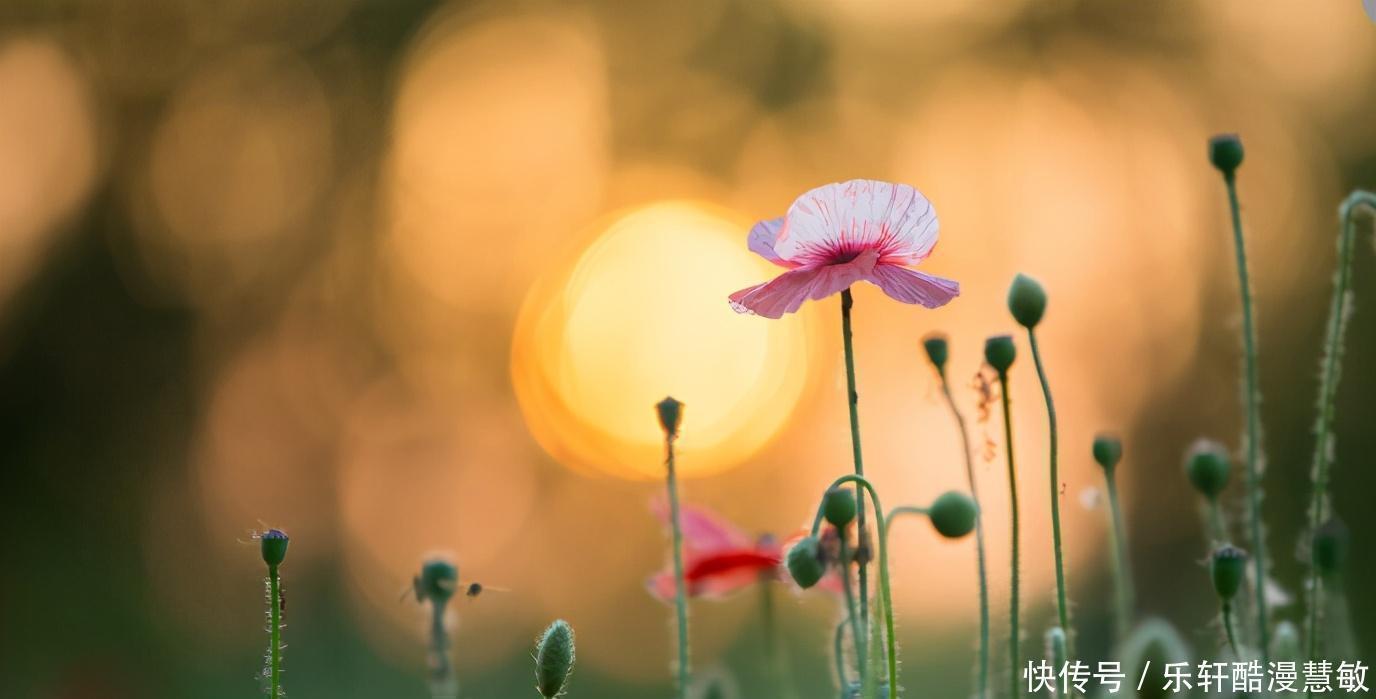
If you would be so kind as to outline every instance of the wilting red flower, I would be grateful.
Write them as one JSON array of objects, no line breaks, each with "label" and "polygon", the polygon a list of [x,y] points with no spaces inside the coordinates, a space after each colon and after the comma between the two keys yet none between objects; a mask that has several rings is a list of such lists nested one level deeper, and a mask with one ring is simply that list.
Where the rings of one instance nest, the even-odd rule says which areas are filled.
[{"label": "wilting red flower", "polygon": [[[683,537],[684,575],[688,595],[695,597],[720,598],[764,580],[778,579],[784,548],[778,541],[768,536],[753,539],[737,527],[707,509],[687,505],[680,508],[680,521]],[[675,582],[672,564],[649,578],[647,585],[652,594],[663,601],[672,601],[675,596]],[[652,505],[662,521],[668,523],[668,511],[664,503],[657,501]]]},{"label": "wilting red flower", "polygon": [[773,263],[790,270],[769,282],[744,289],[730,295],[731,306],[737,311],[776,319],[795,311],[808,299],[818,300],[844,290],[861,280],[875,284],[893,299],[930,308],[940,307],[959,295],[959,283],[908,268],[928,258],[937,241],[939,225],[935,212],[927,198],[910,186],[870,180],[853,180],[819,187],[802,195],[791,205],[785,217],[760,222],[753,227],[747,238],[748,248]]}]

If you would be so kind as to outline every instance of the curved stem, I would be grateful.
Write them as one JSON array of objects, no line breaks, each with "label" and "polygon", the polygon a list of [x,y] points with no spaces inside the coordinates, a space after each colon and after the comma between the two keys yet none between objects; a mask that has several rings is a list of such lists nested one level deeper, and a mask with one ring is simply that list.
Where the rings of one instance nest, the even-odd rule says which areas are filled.
[{"label": "curved stem", "polygon": [[1019,678],[1020,662],[1020,649],[1019,624],[1020,609],[1019,594],[1020,560],[1019,541],[1020,537],[1019,510],[1008,382],[1007,372],[1000,371],[998,375],[1004,425],[1006,456],[1010,497],[1011,543],[1010,584],[1010,678],[1011,684],[1010,699],[1015,699],[1021,695]]},{"label": "curved stem", "polygon": [[1232,606],[1230,602],[1225,602],[1222,607],[1222,617],[1226,635],[1229,646],[1236,658],[1241,659],[1238,645],[1236,641],[1232,616]]},{"label": "curved stem", "polygon": [[275,565],[268,565],[269,600],[270,658],[270,698],[275,699],[283,695],[280,681],[282,660],[281,655],[281,594],[279,568]]},{"label": "curved stem", "polygon": [[[849,419],[855,476],[864,477],[864,472],[858,413],[858,397],[854,355],[851,310],[854,302],[851,292],[849,287],[841,292],[841,305],[844,358],[847,380]],[[867,633],[869,624],[868,595],[868,551],[858,563],[858,571],[860,626],[863,633]],[[866,546],[868,531],[867,527],[866,504],[861,488],[856,485],[858,542],[862,549]]]},{"label": "curved stem", "polygon": [[1070,625],[1063,556],[1060,514],[1060,485],[1058,469],[1058,431],[1055,407],[1048,381],[1044,368],[1035,332],[1029,327],[1028,334],[1035,365],[1042,389],[1047,409],[1049,425],[1049,465],[1053,542],[1057,591],[1059,625],[1067,635],[1067,657],[1073,657],[1074,651],[1072,627]]},{"label": "curved stem", "polygon": [[682,535],[678,494],[675,467],[674,438],[670,433],[666,438],[666,483],[670,504],[673,545],[673,557],[675,577],[675,603],[677,630],[678,659],[676,668],[677,688],[677,696],[681,699],[686,699],[689,677],[688,620],[682,546]]},{"label": "curved stem", "polygon": [[1116,483],[1116,474],[1113,469],[1105,471],[1106,482],[1112,526],[1112,552],[1115,564],[1114,576],[1118,622],[1118,636],[1120,644],[1125,641],[1131,628],[1134,602],[1134,592],[1130,561],[1128,555],[1126,531]]},{"label": "curved stem", "polygon": [[[854,483],[868,493],[874,507],[876,522],[880,532],[879,543],[879,576],[880,602],[885,622],[885,630],[890,697],[896,697],[899,685],[898,680],[895,630],[889,574],[888,551],[885,542],[886,523],[882,506],[876,491],[870,482],[860,475],[847,475],[836,479],[829,488],[838,487],[848,482]],[[824,514],[824,501],[819,507],[811,529],[811,534],[816,537]]]},{"label": "curved stem", "polygon": [[1234,173],[1229,172],[1224,177],[1229,201],[1243,317],[1244,371],[1246,421],[1246,456],[1248,515],[1254,573],[1254,590],[1259,640],[1263,666],[1269,661],[1269,639],[1267,603],[1265,598],[1266,562],[1261,514],[1260,429],[1259,399],[1256,339],[1251,288]]},{"label": "curved stem", "polygon": [[977,697],[987,699],[988,691],[990,633],[990,620],[982,509],[976,482],[973,459],[967,425],[964,417],[955,403],[945,371],[939,371],[942,391],[948,406],[957,423],[961,441],[970,492],[978,513],[976,519],[976,545],[978,580],[979,630]]},{"label": "curved stem", "polygon": [[856,599],[851,584],[849,570],[851,554],[844,532],[838,532],[840,541],[839,555],[841,562],[840,571],[844,598],[846,602],[848,618],[850,624],[857,667],[862,675],[866,666],[868,638],[861,636],[859,621],[857,617]]},{"label": "curved stem", "polygon": [[[1337,266],[1327,325],[1324,352],[1321,367],[1321,380],[1311,470],[1311,493],[1308,517],[1308,539],[1310,543],[1327,516],[1328,502],[1329,472],[1334,455],[1331,437],[1335,416],[1335,397],[1341,373],[1345,337],[1351,310],[1350,306],[1352,265],[1356,234],[1355,215],[1359,209],[1376,209],[1376,194],[1357,189],[1340,206],[1341,219]],[[1319,615],[1322,588],[1311,559],[1307,574],[1308,604],[1307,617],[1308,659],[1316,662]]]}]

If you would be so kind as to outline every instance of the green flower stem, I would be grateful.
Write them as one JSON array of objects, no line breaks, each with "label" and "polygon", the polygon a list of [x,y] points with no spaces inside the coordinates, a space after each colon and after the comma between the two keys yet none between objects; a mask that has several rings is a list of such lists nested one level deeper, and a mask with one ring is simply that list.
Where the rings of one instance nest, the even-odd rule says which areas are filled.
[{"label": "green flower stem", "polygon": [[1010,699],[1015,699],[1021,696],[1021,685],[1019,681],[1020,657],[1019,617],[1020,613],[1019,591],[1020,565],[1020,529],[1019,508],[1007,371],[999,371],[998,375],[1004,425],[1005,443],[1010,499],[1011,541],[1010,586],[1010,678],[1011,684]]},{"label": "green flower stem", "polygon": [[1209,499],[1206,504],[1210,527],[1213,532],[1213,543],[1224,543],[1229,540],[1227,524],[1223,510],[1217,499]]},{"label": "green flower stem", "polygon": [[849,693],[850,681],[846,673],[844,650],[844,635],[847,627],[851,625],[854,620],[851,616],[837,624],[833,639],[833,646],[835,670],[841,689],[842,697],[847,697]]},{"label": "green flower stem", "polygon": [[282,664],[281,653],[281,593],[279,567],[275,565],[268,565],[269,606],[270,656],[270,697],[274,699],[283,696],[281,685],[281,668]]},{"label": "green flower stem", "polygon": [[1047,409],[1049,425],[1049,465],[1053,542],[1057,590],[1059,626],[1066,632],[1068,657],[1074,657],[1073,632],[1070,624],[1063,556],[1060,510],[1060,485],[1058,469],[1058,431],[1055,407],[1039,348],[1035,332],[1029,327],[1028,335],[1036,369],[1041,385]]},{"label": "green flower stem", "polygon": [[795,696],[789,680],[785,658],[781,648],[777,619],[775,609],[773,583],[769,578],[762,578],[757,585],[760,592],[761,618],[766,658],[779,696],[785,698]]},{"label": "green flower stem", "polygon": [[[849,419],[853,456],[854,474],[863,478],[864,472],[858,413],[858,395],[854,356],[851,311],[854,302],[851,292],[849,287],[841,292],[842,328],[848,395]],[[868,633],[869,621],[868,601],[869,597],[867,568],[869,552],[865,553],[858,566],[860,624],[862,635]],[[856,489],[858,540],[862,549],[866,546],[868,531],[866,521],[866,502],[858,483]]]},{"label": "green flower stem", "polygon": [[[1376,209],[1376,194],[1357,189],[1340,206],[1341,229],[1338,244],[1338,260],[1331,300],[1321,372],[1321,380],[1311,470],[1312,489],[1308,517],[1308,541],[1312,541],[1320,526],[1328,516],[1329,473],[1333,459],[1332,431],[1335,418],[1335,397],[1341,373],[1345,337],[1351,313],[1351,278],[1356,234],[1355,215],[1359,209]],[[1312,560],[1307,573],[1309,591],[1307,617],[1308,659],[1317,661],[1317,648],[1319,613],[1322,602],[1322,587]]]},{"label": "green flower stem", "polygon": [[1267,602],[1265,597],[1266,557],[1261,511],[1260,432],[1259,397],[1256,340],[1252,296],[1234,172],[1228,172],[1224,177],[1229,201],[1243,317],[1244,373],[1246,420],[1246,463],[1248,515],[1254,574],[1253,584],[1262,664],[1269,662],[1269,638]]},{"label": "green flower stem", "polygon": [[1222,607],[1222,618],[1226,636],[1230,648],[1236,658],[1241,658],[1234,630],[1232,607],[1231,602],[1225,602]]},{"label": "green flower stem", "polygon": [[675,577],[675,601],[677,636],[677,662],[676,666],[677,692],[678,699],[686,699],[689,681],[689,655],[687,598],[682,549],[683,546],[678,492],[675,467],[674,436],[670,431],[665,438],[666,454],[666,482],[670,505],[673,557]]},{"label": "green flower stem", "polygon": [[970,492],[979,513],[976,519],[976,544],[978,579],[979,631],[977,694],[978,699],[987,699],[988,693],[990,630],[990,620],[982,510],[975,478],[975,471],[966,421],[956,404],[943,366],[939,373],[942,391],[948,406],[957,423],[962,446]]},{"label": "green flower stem", "polygon": [[1112,551],[1114,562],[1114,574],[1116,610],[1118,619],[1118,636],[1120,643],[1125,640],[1130,632],[1133,614],[1134,598],[1133,578],[1128,553],[1126,531],[1116,481],[1116,469],[1107,469],[1105,473],[1112,527],[1111,532]]},{"label": "green flower stem", "polygon": [[[899,685],[898,678],[895,632],[889,574],[888,551],[885,542],[886,523],[882,506],[876,491],[870,482],[860,475],[848,475],[839,478],[832,483],[831,488],[838,487],[848,482],[854,483],[868,493],[874,507],[876,520],[880,531],[879,546],[879,575],[880,603],[884,617],[890,697],[896,697]],[[811,536],[817,536],[824,514],[823,508],[820,504],[811,529]]]},{"label": "green flower stem", "polygon": [[847,606],[847,618],[850,625],[857,667],[862,675],[866,667],[868,638],[862,635],[857,613],[856,601],[850,578],[849,563],[851,556],[851,552],[844,533],[840,533],[839,554],[841,562],[840,573],[844,598]]},{"label": "green flower stem", "polygon": [[447,602],[431,598],[431,639],[430,650],[432,662],[430,688],[433,699],[449,699],[457,696],[457,686],[449,654],[450,644],[444,621]]}]

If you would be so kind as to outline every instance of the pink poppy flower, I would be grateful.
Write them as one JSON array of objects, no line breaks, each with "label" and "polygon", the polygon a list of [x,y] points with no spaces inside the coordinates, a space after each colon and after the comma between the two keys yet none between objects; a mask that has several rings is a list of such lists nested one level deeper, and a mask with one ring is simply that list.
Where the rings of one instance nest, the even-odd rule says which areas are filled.
[{"label": "pink poppy flower", "polygon": [[[720,598],[764,580],[778,579],[784,548],[771,537],[765,536],[756,541],[714,512],[688,505],[680,508],[680,523],[683,537],[684,573],[688,596],[693,597]],[[675,597],[675,582],[673,568],[669,565],[646,581],[652,595],[663,601],[672,602]],[[663,522],[668,522],[667,505],[657,500],[652,507]]]},{"label": "pink poppy flower", "polygon": [[791,205],[785,217],[761,222],[752,227],[747,240],[749,249],[788,271],[769,282],[740,290],[729,297],[732,308],[741,313],[749,313],[775,319],[796,311],[808,299],[818,300],[844,290],[860,280],[870,282],[898,301],[936,309],[959,295],[958,282],[909,269],[928,257],[937,243],[939,225],[934,209],[926,197],[910,186],[870,180],[854,180],[822,186],[803,194]]}]

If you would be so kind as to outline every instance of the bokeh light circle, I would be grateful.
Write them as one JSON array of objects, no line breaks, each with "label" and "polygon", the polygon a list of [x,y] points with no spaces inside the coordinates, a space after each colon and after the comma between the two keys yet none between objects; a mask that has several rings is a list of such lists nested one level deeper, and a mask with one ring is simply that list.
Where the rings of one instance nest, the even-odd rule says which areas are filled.
[{"label": "bokeh light circle", "polygon": [[572,264],[538,283],[527,297],[518,320],[512,353],[512,377],[526,420],[539,443],[565,466],[630,478],[656,478],[662,475],[662,436],[651,406],[667,394],[687,403],[681,470],[686,476],[720,472],[749,458],[782,428],[803,391],[808,369],[807,328],[802,316],[775,321],[734,314],[725,300],[732,291],[770,278],[781,271],[746,250],[744,240],[751,221],[732,212],[698,202],[668,200],[616,215]]}]

